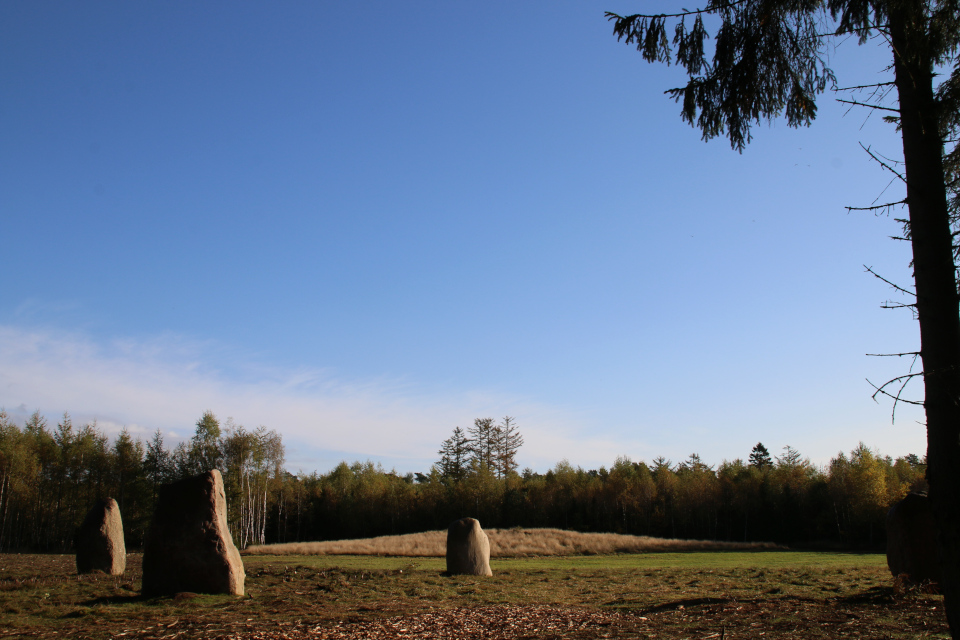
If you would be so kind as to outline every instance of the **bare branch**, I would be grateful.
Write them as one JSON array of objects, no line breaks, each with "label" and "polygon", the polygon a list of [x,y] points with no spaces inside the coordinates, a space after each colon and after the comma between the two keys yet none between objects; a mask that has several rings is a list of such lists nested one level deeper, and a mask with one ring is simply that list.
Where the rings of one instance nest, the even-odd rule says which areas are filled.
[{"label": "bare branch", "polygon": [[919,356],[921,352],[904,352],[902,353],[873,354],[869,353],[864,355],[875,357],[891,357],[914,356]]},{"label": "bare branch", "polygon": [[869,267],[863,265],[866,271],[895,289],[903,293],[911,296],[916,297],[916,294],[899,286],[888,280],[879,275]]},{"label": "bare branch", "polygon": [[860,144],[861,148],[875,161],[883,167],[898,177],[902,182],[906,183],[905,177],[894,169],[888,164],[879,158],[877,154],[872,151],[869,147],[865,147],[861,142]]},{"label": "bare branch", "polygon": [[908,308],[915,311],[917,306],[916,303],[895,303],[890,301],[886,301],[880,305],[880,308],[885,309],[901,309]]},{"label": "bare branch", "polygon": [[[867,379],[867,382],[876,390],[871,397],[876,403],[878,395],[882,395],[890,398],[894,400],[891,416],[892,422],[895,422],[895,414],[897,403],[904,403],[914,405],[923,406],[923,402],[912,400],[902,398],[902,394],[909,381],[916,377],[924,375],[922,372],[918,372],[899,376],[888,381],[879,387]],[[896,383],[901,383],[895,394],[886,391],[886,387]]]},{"label": "bare branch", "polygon": [[864,89],[869,88],[876,88],[893,85],[896,83],[892,81],[887,82],[864,85],[855,86],[839,88],[832,89],[835,91],[848,91]]},{"label": "bare branch", "polygon": [[837,99],[838,102],[859,106],[867,107],[872,109],[888,111],[894,112],[899,114],[899,109],[897,109],[864,103],[856,101],[849,100]]},{"label": "bare branch", "polygon": [[[923,402],[908,400],[902,398],[902,394],[909,382],[914,378],[923,375],[923,372],[913,372],[913,369],[920,357],[920,352],[915,352],[912,356],[912,361],[907,374],[892,379],[878,387],[868,380],[868,383],[875,388],[875,393],[871,396],[876,402],[876,395],[881,394],[893,398],[894,402],[892,407],[891,420],[894,424],[897,404],[900,402],[922,406]],[[885,390],[886,387],[897,382],[901,383],[899,388],[895,396]],[[908,355],[906,354],[890,354],[893,355]]]},{"label": "bare branch", "polygon": [[882,159],[886,162],[892,165],[903,165],[906,163],[902,160],[900,160],[886,156],[878,152],[873,152],[875,156]]},{"label": "bare branch", "polygon": [[849,206],[845,207],[848,211],[868,211],[885,209],[889,209],[895,206],[899,205],[903,205],[907,204],[907,199],[905,198],[899,201],[878,205],[863,207],[853,207]]},{"label": "bare branch", "polygon": [[879,387],[877,387],[871,383],[878,392],[882,391],[884,389],[891,384],[918,377],[923,375],[923,372],[913,372],[899,376],[898,376],[889,380]]}]

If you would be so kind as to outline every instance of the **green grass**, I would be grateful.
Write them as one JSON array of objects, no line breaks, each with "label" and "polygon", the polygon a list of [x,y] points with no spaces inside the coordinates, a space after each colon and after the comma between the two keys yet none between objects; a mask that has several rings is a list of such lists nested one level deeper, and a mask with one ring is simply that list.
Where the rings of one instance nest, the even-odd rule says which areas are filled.
[{"label": "green grass", "polygon": [[[809,567],[832,568],[886,568],[886,557],[881,554],[841,553],[833,552],[761,551],[755,552],[720,551],[706,552],[569,556],[548,556],[528,558],[495,558],[490,561],[494,571],[523,571],[548,569],[569,570],[592,569],[641,569],[652,568],[675,569],[764,568],[800,568]],[[421,558],[378,556],[311,555],[301,556],[266,556],[244,555],[245,566],[274,565],[299,565],[318,568],[340,567],[344,569],[366,571],[379,570],[394,571],[408,569],[441,572],[445,570],[445,560],[441,558]]]}]

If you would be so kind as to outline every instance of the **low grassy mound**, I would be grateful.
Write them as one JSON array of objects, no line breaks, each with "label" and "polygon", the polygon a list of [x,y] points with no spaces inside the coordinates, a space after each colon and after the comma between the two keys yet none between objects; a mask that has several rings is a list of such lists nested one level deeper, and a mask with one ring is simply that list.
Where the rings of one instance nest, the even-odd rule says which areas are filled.
[{"label": "low grassy mound", "polygon": [[[667,539],[606,533],[584,533],[555,529],[486,529],[490,541],[491,557],[522,557],[694,551],[735,550],[768,550],[781,548],[772,543],[741,543],[693,540]],[[361,539],[249,546],[243,553],[258,555],[368,555],[418,557],[444,557],[446,552],[446,531],[431,531],[422,533]]]}]

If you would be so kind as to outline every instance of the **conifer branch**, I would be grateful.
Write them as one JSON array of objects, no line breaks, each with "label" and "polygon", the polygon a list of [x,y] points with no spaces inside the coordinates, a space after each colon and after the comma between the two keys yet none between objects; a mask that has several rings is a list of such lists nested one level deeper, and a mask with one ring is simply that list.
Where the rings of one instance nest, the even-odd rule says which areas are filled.
[{"label": "conifer branch", "polygon": [[897,109],[864,103],[850,100],[838,99],[837,101],[839,102],[856,106],[861,106],[866,107],[877,110],[889,111],[894,112],[899,114],[899,109]]},{"label": "conifer branch", "polygon": [[919,356],[921,352],[904,352],[902,353],[896,353],[876,354],[868,353],[864,355],[874,357],[892,357],[915,356]]},{"label": "conifer branch", "polygon": [[861,142],[860,144],[861,148],[876,162],[899,178],[906,185],[906,180],[904,176],[878,157],[869,147],[865,147]]},{"label": "conifer branch", "polygon": [[[878,387],[867,378],[867,381],[875,390],[871,397],[877,403],[877,395],[882,395],[890,398],[894,400],[891,416],[892,422],[895,422],[895,412],[898,403],[904,403],[914,405],[923,406],[924,403],[920,401],[910,400],[902,398],[902,394],[909,382],[914,378],[923,375],[923,372],[912,372],[889,380],[882,385]],[[896,383],[901,383],[895,394],[886,391],[886,387]]]},{"label": "conifer branch", "polygon": [[725,9],[733,8],[739,5],[745,4],[748,0],[736,0],[722,5],[712,6],[703,9],[685,10],[681,12],[670,14],[663,13],[659,14],[634,14],[627,16],[623,16],[609,11],[605,12],[605,16],[609,21],[616,20],[627,20],[634,21],[637,19],[649,19],[678,18],[716,13]]},{"label": "conifer branch", "polygon": [[863,85],[839,88],[835,88],[834,91],[849,91],[865,89],[872,88],[877,88],[887,86],[894,86],[896,82],[890,81],[888,82],[878,83]]},{"label": "conifer branch", "polygon": [[916,309],[916,303],[895,303],[890,301],[886,301],[880,305],[880,308],[889,310],[892,309],[901,309],[905,308]]},{"label": "conifer branch", "polygon": [[866,271],[890,286],[899,291],[903,293],[911,296],[916,297],[915,293],[905,289],[884,278],[878,274],[869,267],[863,265]]},{"label": "conifer branch", "polygon": [[889,25],[883,24],[885,25],[870,25],[855,29],[847,28],[842,28],[833,32],[821,33],[815,34],[807,39],[820,39],[846,35],[860,35],[860,31],[866,33],[874,30],[881,33],[886,33],[884,30],[889,28]]},{"label": "conifer branch", "polygon": [[907,203],[907,199],[905,198],[899,201],[879,205],[875,205],[866,207],[857,207],[847,206],[844,208],[850,211],[870,211],[875,210],[888,209],[898,205],[904,205]]}]

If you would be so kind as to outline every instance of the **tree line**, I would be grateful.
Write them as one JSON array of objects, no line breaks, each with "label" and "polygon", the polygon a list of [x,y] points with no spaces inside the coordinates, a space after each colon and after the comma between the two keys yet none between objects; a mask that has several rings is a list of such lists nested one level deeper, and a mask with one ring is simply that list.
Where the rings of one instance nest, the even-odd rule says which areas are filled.
[{"label": "tree line", "polygon": [[439,459],[427,472],[399,474],[371,462],[341,463],[327,473],[291,473],[284,469],[284,447],[280,433],[262,427],[250,430],[205,412],[197,422],[192,438],[168,450],[159,430],[145,443],[124,430],[111,442],[95,422],[75,427],[67,413],[53,426],[37,411],[20,427],[0,410],[0,550],[69,551],[75,530],[96,498],[114,497],[120,505],[128,548],[140,548],[160,485],[213,468],[220,469],[224,479],[231,533],[241,549],[252,544],[366,537],[441,529],[462,516],[478,517],[485,527],[550,527],[664,537],[746,541],[771,541],[797,545],[879,546],[884,540],[884,517],[889,506],[912,490],[925,490],[925,461],[914,454],[895,459],[882,456],[862,443],[819,468],[788,445],[775,457],[759,442],[746,458],[708,466],[696,453],[677,463],[659,456],[649,463],[620,456],[610,467],[586,470],[563,460],[545,473],[517,469],[516,454],[524,442],[514,419],[477,419],[466,431],[457,427],[438,452]]},{"label": "tree line", "polygon": [[33,413],[20,428],[0,409],[0,550],[26,549],[44,551],[64,551],[72,548],[75,531],[96,499],[111,497],[117,499],[123,521],[126,543],[130,548],[140,548],[161,485],[212,469],[222,470],[228,507],[228,522],[235,541],[242,546],[266,542],[268,523],[284,494],[277,484],[283,480],[284,447],[280,435],[263,427],[250,431],[229,421],[222,427],[213,413],[205,412],[198,421],[192,439],[168,450],[158,429],[146,444],[123,429],[112,443],[95,422],[76,427],[67,413],[52,427],[38,411]]}]

